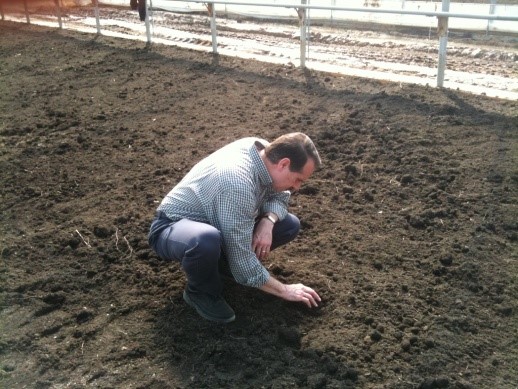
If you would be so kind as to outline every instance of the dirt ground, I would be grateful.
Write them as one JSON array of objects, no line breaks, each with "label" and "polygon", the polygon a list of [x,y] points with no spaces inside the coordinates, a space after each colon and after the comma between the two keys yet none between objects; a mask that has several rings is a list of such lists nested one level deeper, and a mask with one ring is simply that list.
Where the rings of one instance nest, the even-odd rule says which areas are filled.
[{"label": "dirt ground", "polygon": [[[358,79],[162,46],[20,24],[0,21],[0,248],[0,387],[5,388],[517,388],[518,376],[517,268],[518,252],[518,103],[446,90]],[[319,309],[312,310],[227,281],[225,296],[236,312],[236,322],[219,326],[203,320],[181,300],[185,279],[177,264],[159,261],[147,245],[146,232],[159,201],[192,165],[208,153],[237,138],[254,135],[270,139],[290,131],[305,131],[315,140],[325,164],[291,201],[291,210],[302,219],[302,233],[294,243],[273,253],[265,264],[276,277],[288,283],[302,282],[315,288],[324,299]]]}]

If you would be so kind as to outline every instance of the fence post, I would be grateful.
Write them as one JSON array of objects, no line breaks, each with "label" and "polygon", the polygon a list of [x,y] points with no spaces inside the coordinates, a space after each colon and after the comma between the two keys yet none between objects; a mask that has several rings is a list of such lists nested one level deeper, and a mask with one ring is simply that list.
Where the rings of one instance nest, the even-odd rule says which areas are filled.
[{"label": "fence post", "polygon": [[[149,17],[151,7],[149,6],[148,5],[148,1],[150,2],[151,0],[146,0],[145,3],[146,14],[145,15],[145,23],[146,29],[147,43],[148,45],[151,44],[151,34],[150,19],[150,15]],[[151,4],[150,4],[151,6],[153,5]]]},{"label": "fence post", "polygon": [[[300,27],[300,67],[305,69],[306,55],[306,8],[298,8],[297,11]],[[301,0],[301,5],[307,5],[307,0]]]},{"label": "fence post", "polygon": [[[437,87],[443,87],[446,63],[447,44],[448,36],[448,17],[443,17],[439,16],[438,19],[439,52],[438,68],[437,81]],[[449,12],[450,0],[442,0],[442,12]]]},{"label": "fence post", "polygon": [[[495,0],[491,0],[491,2],[489,12],[490,15],[494,15],[497,1]],[[492,27],[493,21],[494,20],[488,20],[487,23],[486,31],[486,35],[490,34],[489,33],[490,28]]]},{"label": "fence post", "polygon": [[30,20],[28,8],[27,0],[24,0],[24,6],[26,17],[27,24],[30,24]]},{"label": "fence post", "polygon": [[100,22],[99,3],[99,1],[97,0],[93,0],[95,8],[96,25],[97,31],[97,35],[101,35]]},{"label": "fence post", "polygon": [[63,27],[61,13],[61,9],[60,0],[54,0],[56,7],[56,9],[58,20],[59,29],[62,29]]},{"label": "fence post", "polygon": [[212,38],[212,45],[213,53],[217,55],[217,34],[216,21],[216,17],[215,4],[213,3],[208,3],[207,7],[209,11],[210,17],[210,22]]}]

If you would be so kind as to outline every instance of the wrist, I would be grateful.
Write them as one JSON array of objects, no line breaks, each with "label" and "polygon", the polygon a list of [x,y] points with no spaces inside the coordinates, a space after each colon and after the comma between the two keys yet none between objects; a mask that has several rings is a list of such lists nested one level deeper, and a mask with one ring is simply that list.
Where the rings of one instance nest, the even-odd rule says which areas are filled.
[{"label": "wrist", "polygon": [[263,215],[263,218],[268,220],[273,224],[275,225],[278,219],[270,213],[266,213],[268,214]]}]

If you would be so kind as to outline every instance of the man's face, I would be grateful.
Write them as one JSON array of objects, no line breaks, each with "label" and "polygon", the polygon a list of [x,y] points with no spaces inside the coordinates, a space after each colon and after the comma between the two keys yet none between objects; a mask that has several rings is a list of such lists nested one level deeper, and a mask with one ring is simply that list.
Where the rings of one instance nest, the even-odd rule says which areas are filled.
[{"label": "man's face", "polygon": [[314,160],[309,159],[301,172],[294,172],[290,171],[290,161],[288,158],[284,158],[275,165],[272,173],[273,187],[276,192],[288,190],[291,192],[297,191],[301,186],[311,175],[315,169]]}]

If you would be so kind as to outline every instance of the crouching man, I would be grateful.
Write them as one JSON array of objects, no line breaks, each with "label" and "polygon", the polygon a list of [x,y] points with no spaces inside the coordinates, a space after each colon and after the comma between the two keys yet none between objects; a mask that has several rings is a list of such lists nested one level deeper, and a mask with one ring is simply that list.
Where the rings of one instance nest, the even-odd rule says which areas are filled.
[{"label": "crouching man", "polygon": [[235,320],[235,313],[223,298],[221,274],[226,268],[238,283],[251,287],[255,287],[286,300],[303,303],[310,307],[316,307],[321,300],[318,294],[311,288],[302,284],[285,284],[274,278],[261,263],[272,250],[293,240],[299,232],[300,222],[296,216],[288,212],[288,201],[291,192],[299,189],[321,163],[320,157],[311,139],[303,133],[291,133],[279,137],[272,142],[257,138],[246,138],[235,141],[219,149],[196,164],[188,173],[163,199],[152,222],[148,238],[149,243],[159,257],[165,260],[179,261],[187,277],[187,286],[183,293],[184,300],[204,318],[216,322],[227,323]]}]

